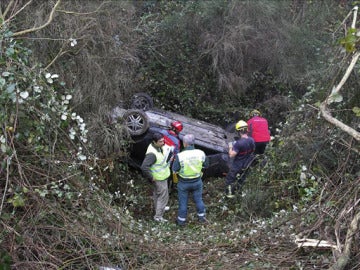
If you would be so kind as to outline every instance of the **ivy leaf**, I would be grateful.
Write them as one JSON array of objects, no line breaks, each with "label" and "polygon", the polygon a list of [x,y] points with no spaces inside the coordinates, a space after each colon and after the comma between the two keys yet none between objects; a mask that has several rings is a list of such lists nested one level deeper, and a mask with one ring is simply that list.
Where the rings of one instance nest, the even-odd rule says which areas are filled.
[{"label": "ivy leaf", "polygon": [[328,101],[329,104],[334,102],[338,103],[342,101],[343,101],[343,96],[341,94],[337,93],[333,93],[329,96]]},{"label": "ivy leaf", "polygon": [[321,102],[319,101],[314,104],[314,105],[319,108],[321,104]]},{"label": "ivy leaf", "polygon": [[2,153],[6,153],[7,149],[6,145],[5,144],[1,144],[0,148]]},{"label": "ivy leaf", "polygon": [[5,90],[9,93],[13,93],[15,89],[16,84],[13,83],[13,84],[8,85],[7,89]]},{"label": "ivy leaf", "polygon": [[6,55],[9,57],[10,57],[15,54],[15,52],[14,48],[10,47],[12,48],[8,48],[6,51]]},{"label": "ivy leaf", "polygon": [[13,204],[14,207],[21,207],[25,205],[25,200],[21,195],[16,193],[12,199],[11,197],[8,201],[8,202]]},{"label": "ivy leaf", "polygon": [[358,118],[359,116],[360,118],[360,108],[358,107],[354,107],[352,110]]},{"label": "ivy leaf", "polygon": [[0,78],[0,87],[3,87],[6,83],[5,79],[4,78]]}]

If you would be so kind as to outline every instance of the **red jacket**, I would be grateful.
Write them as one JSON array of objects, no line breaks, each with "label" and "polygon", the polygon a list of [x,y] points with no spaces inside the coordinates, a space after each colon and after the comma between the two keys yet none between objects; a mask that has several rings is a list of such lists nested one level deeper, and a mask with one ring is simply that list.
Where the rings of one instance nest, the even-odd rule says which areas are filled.
[{"label": "red jacket", "polygon": [[255,116],[250,119],[249,119],[247,123],[248,125],[249,135],[253,138],[255,142],[269,142],[270,140],[270,134],[267,120],[264,118],[259,116]]},{"label": "red jacket", "polygon": [[178,136],[174,131],[170,130],[162,130],[161,132],[164,136],[165,144],[170,146],[174,146],[174,154],[178,154],[180,152],[180,148],[181,146],[180,141]]}]

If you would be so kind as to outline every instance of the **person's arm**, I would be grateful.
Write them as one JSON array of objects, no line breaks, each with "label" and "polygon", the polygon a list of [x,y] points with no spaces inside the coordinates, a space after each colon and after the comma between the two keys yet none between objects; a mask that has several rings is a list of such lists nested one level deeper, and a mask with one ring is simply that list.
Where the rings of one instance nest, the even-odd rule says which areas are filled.
[{"label": "person's arm", "polygon": [[253,122],[251,119],[247,122],[248,126],[248,136],[252,137],[253,133]]},{"label": "person's arm", "polygon": [[209,167],[209,159],[206,155],[205,158],[205,162],[204,160],[202,168],[205,169]]},{"label": "person's arm", "polygon": [[141,168],[142,171],[145,178],[148,179],[149,182],[153,182],[154,180],[150,170],[151,165],[152,165],[156,162],[156,158],[155,154],[151,153],[150,153],[146,155],[142,163]]},{"label": "person's arm", "polygon": [[180,164],[179,159],[177,154],[175,157],[175,159],[172,166],[172,171],[175,172],[179,172],[180,170]]},{"label": "person's arm", "polygon": [[251,148],[252,152],[255,152],[256,146],[255,142],[252,138]]},{"label": "person's arm", "polygon": [[230,158],[232,158],[236,156],[238,152],[237,153],[235,148],[234,150],[234,145],[230,145],[229,148],[229,154]]},{"label": "person's arm", "polygon": [[177,155],[180,151],[180,141],[178,141],[175,145],[174,154]]}]

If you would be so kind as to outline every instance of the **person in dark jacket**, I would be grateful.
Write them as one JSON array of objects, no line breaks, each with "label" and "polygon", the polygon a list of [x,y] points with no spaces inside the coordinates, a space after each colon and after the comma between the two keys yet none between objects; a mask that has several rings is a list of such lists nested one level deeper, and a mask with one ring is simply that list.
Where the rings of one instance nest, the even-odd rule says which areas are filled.
[{"label": "person in dark jacket", "polygon": [[[255,144],[254,139],[248,136],[248,126],[246,122],[241,120],[236,123],[236,130],[239,132],[240,138],[234,142],[229,144],[229,157],[234,159],[233,160],[231,167],[226,177],[226,181],[225,183],[226,187],[225,192],[226,197],[233,198],[235,190],[240,190],[242,185],[245,181],[249,166],[250,166],[254,159]],[[238,173],[241,176],[238,180],[236,177]]]},{"label": "person in dark jacket", "polygon": [[251,118],[247,121],[248,129],[248,134],[254,139],[255,143],[255,154],[264,154],[266,147],[270,140],[271,139],[268,125],[268,121],[263,117],[261,115],[260,111],[256,110],[253,110],[250,114]]}]

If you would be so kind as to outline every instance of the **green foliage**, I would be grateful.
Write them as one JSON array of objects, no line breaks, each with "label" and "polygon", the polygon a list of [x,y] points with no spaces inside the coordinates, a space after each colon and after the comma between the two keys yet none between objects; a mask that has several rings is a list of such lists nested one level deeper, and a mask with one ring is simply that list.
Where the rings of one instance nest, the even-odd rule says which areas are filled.
[{"label": "green foliage", "polygon": [[11,268],[12,263],[12,259],[10,255],[9,255],[7,251],[1,250],[0,251],[0,270],[10,270]]},{"label": "green foliage", "polygon": [[[0,100],[1,104],[0,117],[2,124],[2,133],[0,137],[2,156],[10,162],[16,151],[18,155],[25,154],[36,157],[35,162],[40,158],[42,164],[37,165],[52,164],[57,159],[71,154],[81,162],[86,159],[82,147],[87,141],[87,131],[83,118],[71,111],[70,104],[72,97],[62,82],[57,82],[59,76],[42,70],[36,66],[30,66],[29,59],[30,51],[11,38],[11,33],[6,31],[1,33],[2,45],[2,50],[6,52],[1,59],[3,63],[0,82],[1,91]],[[61,143],[57,144],[58,137],[62,139]]]},{"label": "green foliage", "polygon": [[25,206],[26,200],[26,194],[30,191],[25,187],[21,187],[23,188],[17,188],[20,190],[17,192],[15,192],[13,196],[9,198],[7,202],[12,204],[14,208],[18,207],[22,207]]},{"label": "green foliage", "polygon": [[355,107],[351,110],[355,113],[356,117],[360,117],[360,108],[359,107]]},{"label": "green foliage", "polygon": [[[157,9],[152,11],[155,17],[148,17],[143,27],[152,33],[149,38],[144,40],[144,48],[147,48],[142,56],[142,64],[141,72],[144,83],[144,88],[160,101],[164,108],[174,111],[181,111],[186,114],[193,115],[197,113],[194,108],[208,102],[214,104],[222,101],[222,97],[215,94],[216,90],[216,82],[210,70],[202,65],[208,65],[207,60],[199,55],[199,47],[201,31],[197,26],[196,19],[196,14],[201,13],[202,3],[190,1],[179,2],[172,1],[168,2],[161,2]],[[156,44],[161,40],[164,46],[158,47]]]},{"label": "green foliage", "polygon": [[339,44],[344,47],[347,52],[350,53],[355,51],[356,49],[357,44],[359,40],[359,38],[357,35],[357,30],[354,28],[350,28],[352,29],[349,29],[346,35],[346,36],[339,40]]},{"label": "green foliage", "polygon": [[[248,108],[263,106],[268,112],[273,111],[273,103],[265,102],[275,95],[286,95],[290,88],[298,97],[303,95],[302,79],[310,74],[316,78],[315,70],[320,73],[322,67],[319,60],[324,59],[320,52],[324,43],[329,36],[325,34],[315,34],[313,27],[318,29],[327,24],[327,18],[335,7],[332,2],[326,3],[327,9],[317,3],[311,3],[305,11],[305,7],[284,1],[170,1],[155,2],[143,4],[142,30],[146,34],[142,44],[140,76],[143,88],[155,97],[163,108],[174,111],[179,111],[189,115],[197,115],[202,114],[206,117],[208,109],[214,107],[224,110],[235,107]],[[297,15],[303,12],[307,15],[297,19]],[[277,112],[287,109],[281,106]],[[284,120],[280,118],[274,122]]]},{"label": "green foliage", "polygon": [[[233,268],[235,261],[240,268],[288,268],[312,266],[323,269],[329,267],[331,254],[324,260],[314,252],[309,256],[293,252],[292,236],[305,231],[318,238],[322,224],[333,225],[335,219],[343,224],[347,223],[358,194],[358,157],[352,140],[323,120],[313,104],[327,94],[329,79],[320,87],[312,83],[320,77],[333,77],[334,71],[323,74],[326,64],[317,61],[323,52],[322,42],[327,42],[327,17],[333,22],[338,18],[330,5],[336,1],[213,1],[134,1],[135,5],[144,5],[143,17],[137,22],[133,8],[122,8],[130,1],[109,1],[88,17],[76,16],[58,11],[53,24],[32,35],[40,39],[30,39],[37,56],[49,62],[58,54],[61,60],[55,66],[78,91],[69,91],[54,72],[46,72],[30,62],[31,52],[20,43],[11,39],[11,31],[5,31],[1,37],[0,116],[2,130],[0,136],[1,177],[7,178],[0,183],[6,203],[1,206],[0,242],[10,251],[0,253],[0,266],[7,270],[15,260],[25,268],[32,263],[50,264],[59,269],[89,269],[114,262],[138,269],[185,268],[195,264],[200,268]],[[218,123],[231,123],[233,119],[245,116],[250,107],[257,107],[276,124],[275,137],[267,149],[268,162],[265,167],[254,168],[249,175],[242,194],[234,201],[225,200],[223,194],[224,179],[210,179],[204,183],[204,198],[210,223],[206,226],[196,224],[196,209],[190,204],[188,228],[180,229],[172,222],[161,226],[152,220],[151,186],[146,185],[139,174],[134,175],[114,156],[126,159],[126,149],[129,142],[122,126],[110,128],[100,111],[101,105],[112,105],[139,88],[149,90],[161,107]],[[334,114],[353,126],[358,126],[358,86],[354,75],[348,92],[342,93],[343,100],[335,104]],[[89,14],[89,7],[98,7],[98,1],[63,1],[62,10],[77,10],[81,14]],[[71,110],[70,102],[76,109],[88,113],[92,125],[90,146],[83,118]],[[170,220],[177,218],[176,195],[171,200]],[[40,14],[49,7],[48,2],[36,1],[39,8],[36,14]],[[102,159],[88,157],[88,147],[94,148]],[[25,25],[38,25],[41,16],[36,16],[36,22],[23,19]],[[139,73],[134,80],[132,68],[140,62]],[[61,36],[62,40],[42,40],[44,36]],[[344,39],[344,46],[351,49],[353,43]],[[33,17],[34,12],[22,12],[29,18]],[[292,104],[305,93],[299,104]],[[138,34],[143,36],[139,43]]]}]

